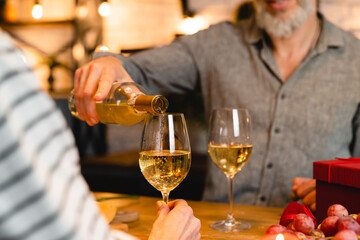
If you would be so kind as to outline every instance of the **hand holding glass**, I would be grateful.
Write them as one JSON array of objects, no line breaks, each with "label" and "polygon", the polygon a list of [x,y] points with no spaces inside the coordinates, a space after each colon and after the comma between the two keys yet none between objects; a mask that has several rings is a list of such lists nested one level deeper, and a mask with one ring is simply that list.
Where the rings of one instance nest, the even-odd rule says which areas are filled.
[{"label": "hand holding glass", "polygon": [[250,117],[248,111],[245,109],[227,108],[213,110],[210,118],[209,141],[208,150],[210,157],[213,162],[220,170],[224,172],[228,180],[229,210],[226,220],[217,221],[211,224],[212,228],[219,231],[232,232],[247,230],[251,227],[249,223],[236,220],[233,216],[233,179],[236,173],[239,172],[249,159],[251,155],[253,147],[250,136]]},{"label": "hand holding glass", "polygon": [[141,171],[147,181],[154,187],[162,193],[163,201],[167,203],[169,198],[169,192],[179,185],[187,175],[189,171],[191,163],[191,155],[190,144],[184,115],[179,113],[163,113],[165,114],[150,115],[145,121],[142,136],[141,148],[139,162]]}]

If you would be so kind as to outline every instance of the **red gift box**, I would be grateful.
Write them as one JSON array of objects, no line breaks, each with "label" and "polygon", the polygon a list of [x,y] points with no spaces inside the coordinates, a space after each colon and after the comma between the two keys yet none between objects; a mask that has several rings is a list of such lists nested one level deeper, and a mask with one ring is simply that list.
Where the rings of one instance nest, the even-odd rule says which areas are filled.
[{"label": "red gift box", "polygon": [[323,219],[327,217],[327,208],[333,204],[340,204],[347,208],[349,214],[356,214],[360,213],[360,158],[339,159],[339,158],[334,160],[318,161],[313,163],[313,178],[316,179],[316,220],[319,224]]}]

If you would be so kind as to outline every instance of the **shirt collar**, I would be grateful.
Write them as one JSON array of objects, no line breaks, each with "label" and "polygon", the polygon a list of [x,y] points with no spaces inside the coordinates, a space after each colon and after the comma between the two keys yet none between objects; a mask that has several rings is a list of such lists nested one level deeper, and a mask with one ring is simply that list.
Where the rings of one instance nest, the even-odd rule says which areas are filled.
[{"label": "shirt collar", "polygon": [[[339,47],[344,46],[345,43],[343,37],[343,30],[337,27],[326,19],[325,16],[318,12],[318,16],[321,21],[321,26],[322,28],[319,40],[317,46],[318,51],[323,51],[330,47]],[[264,35],[265,35],[264,31],[257,26],[255,18],[251,18],[251,19],[244,21],[245,29],[247,29],[244,36],[246,41],[251,44],[255,44],[264,39]]]},{"label": "shirt collar", "polygon": [[345,45],[343,30],[338,27],[337,27],[326,19],[325,16],[320,13],[318,13],[319,18],[321,21],[321,28],[322,28],[319,40],[318,41],[317,47],[318,51],[324,51],[329,47],[341,47]]}]

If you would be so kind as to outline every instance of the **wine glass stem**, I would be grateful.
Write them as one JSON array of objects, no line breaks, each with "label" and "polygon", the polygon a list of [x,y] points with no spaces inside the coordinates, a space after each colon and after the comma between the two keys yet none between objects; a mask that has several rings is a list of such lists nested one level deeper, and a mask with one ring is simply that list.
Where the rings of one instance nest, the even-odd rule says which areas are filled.
[{"label": "wine glass stem", "polygon": [[234,176],[232,175],[227,175],[228,187],[229,205],[229,207],[226,222],[228,224],[232,224],[236,221],[235,220],[233,216],[233,180]]},{"label": "wine glass stem", "polygon": [[162,193],[163,200],[167,205],[169,198],[169,192],[165,191],[162,191],[164,192],[160,192]]}]

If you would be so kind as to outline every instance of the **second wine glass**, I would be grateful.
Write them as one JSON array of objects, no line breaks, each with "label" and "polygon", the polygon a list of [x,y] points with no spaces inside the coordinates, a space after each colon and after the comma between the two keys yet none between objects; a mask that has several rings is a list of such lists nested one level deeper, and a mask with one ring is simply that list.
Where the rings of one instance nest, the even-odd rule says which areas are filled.
[{"label": "second wine glass", "polygon": [[190,143],[184,115],[180,113],[165,113],[163,114],[150,115],[145,121],[142,136],[141,147],[139,161],[141,171],[147,181],[154,187],[162,193],[163,201],[167,203],[169,198],[170,191],[176,188],[183,180],[187,175],[189,171],[191,163],[191,154]]},{"label": "second wine glass", "polygon": [[247,230],[251,227],[249,223],[237,220],[233,217],[233,179],[236,173],[240,171],[250,158],[253,146],[250,136],[250,117],[247,109],[227,108],[213,110],[210,118],[209,139],[208,151],[212,161],[219,169],[225,173],[228,181],[229,209],[226,219],[215,222],[211,224],[212,228],[219,231],[232,232]]}]

